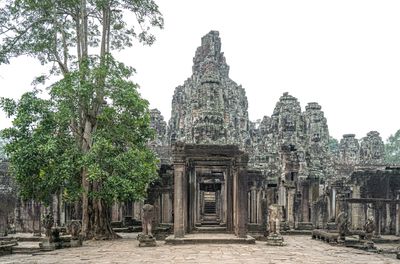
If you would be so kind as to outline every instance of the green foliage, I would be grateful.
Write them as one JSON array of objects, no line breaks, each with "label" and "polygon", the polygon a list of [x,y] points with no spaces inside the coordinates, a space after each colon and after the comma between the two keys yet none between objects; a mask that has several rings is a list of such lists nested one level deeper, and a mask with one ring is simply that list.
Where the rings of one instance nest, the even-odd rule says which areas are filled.
[{"label": "green foliage", "polygon": [[[121,0],[65,0],[61,1],[51,0],[5,0],[0,9],[0,59],[0,63],[8,63],[10,58],[25,55],[36,57],[43,63],[55,63],[54,72],[64,72],[75,67],[80,53],[88,47],[82,47],[82,42],[89,47],[98,48],[106,39],[108,51],[121,49],[132,46],[133,39],[138,38],[142,43],[150,45],[154,42],[155,36],[149,32],[152,27],[162,28],[164,21],[156,3],[152,0],[137,0],[133,1]],[[106,36],[101,33],[106,31]],[[136,19],[126,19],[130,17]]]},{"label": "green foliage", "polygon": [[385,147],[385,160],[387,163],[400,165],[400,130],[398,130],[395,134],[390,136],[386,142]]},{"label": "green foliage", "polygon": [[[82,81],[80,71],[68,73],[63,79],[51,86],[50,91],[51,98],[47,100],[39,98],[36,91],[24,94],[18,102],[2,98],[0,106],[9,115],[15,115],[12,128],[3,130],[4,135],[10,142],[6,147],[12,166],[12,170],[21,188],[21,194],[25,197],[46,202],[50,201],[51,195],[62,190],[65,199],[74,199],[81,193],[80,180],[80,173],[83,168],[87,168],[90,182],[96,186],[89,195],[110,203],[116,201],[144,199],[148,185],[157,177],[157,161],[152,151],[148,149],[147,142],[155,135],[149,125],[150,121],[147,101],[141,99],[135,84],[128,80],[133,70],[107,56],[106,60],[107,70],[96,59],[90,62],[89,68],[85,69],[86,79]],[[106,74],[104,87],[101,91],[105,100],[102,104],[97,119],[97,126],[92,136],[93,142],[89,152],[84,152],[80,147],[82,138],[76,132],[73,124],[83,121],[79,116],[79,108],[90,105],[100,91],[97,85],[98,75]]]},{"label": "green foliage", "polygon": [[10,142],[4,147],[11,164],[11,172],[15,176],[20,188],[20,195],[26,199],[33,199],[47,203],[51,201],[51,195],[56,193],[64,188],[71,193],[76,193],[76,190],[79,186],[76,180],[79,173],[75,165],[79,157],[78,152],[74,144],[73,139],[67,129],[67,124],[61,122],[59,117],[60,113],[56,112],[52,101],[41,99],[37,96],[37,92],[30,92],[23,95],[18,102],[8,99],[1,98],[0,103],[0,107],[10,116],[14,116],[13,127],[2,130],[2,136]]},{"label": "green foliage", "polygon": [[[24,197],[47,202],[52,193],[62,192],[65,199],[74,199],[77,195],[82,197],[82,232],[88,236],[96,224],[96,230],[112,230],[94,223],[95,219],[108,217],[98,205],[117,200],[144,198],[148,184],[156,177],[156,160],[154,154],[146,146],[153,133],[149,127],[148,103],[139,96],[135,85],[129,80],[134,70],[115,61],[111,55],[111,51],[130,47],[135,38],[145,44],[151,45],[155,39],[149,29],[163,27],[163,19],[154,0],[65,0],[61,1],[49,0],[5,0],[0,9],[0,63],[8,63],[12,57],[27,55],[39,59],[42,64],[52,63],[53,67],[49,74],[62,74],[63,78],[49,88],[50,100],[39,99],[37,92],[27,93],[18,102],[3,98],[0,106],[10,116],[15,116],[12,128],[4,130],[4,136],[10,141],[6,149]],[[38,76],[34,82],[42,83],[46,80],[46,76]]]}]

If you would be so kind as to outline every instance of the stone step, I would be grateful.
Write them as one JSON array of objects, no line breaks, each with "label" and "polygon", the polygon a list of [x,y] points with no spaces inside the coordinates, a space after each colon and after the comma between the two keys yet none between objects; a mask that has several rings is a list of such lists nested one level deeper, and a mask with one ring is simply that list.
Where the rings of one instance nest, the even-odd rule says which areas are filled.
[{"label": "stone step", "polygon": [[201,225],[203,226],[195,227],[194,232],[197,233],[223,233],[227,232],[227,231],[226,227],[220,226],[205,226]]},{"label": "stone step", "polygon": [[44,237],[34,236],[29,236],[24,234],[22,235],[10,235],[6,237],[0,237],[0,241],[16,240],[20,242],[42,242]]},{"label": "stone step", "polygon": [[252,236],[248,236],[244,238],[239,238],[232,234],[204,234],[201,233],[197,234],[190,234],[186,235],[182,238],[176,238],[172,235],[166,238],[165,242],[172,245],[187,244],[254,244],[255,240]]},{"label": "stone step", "polygon": [[12,253],[15,254],[32,254],[40,252],[41,250],[39,246],[39,243],[35,242],[18,242],[18,245],[14,247],[13,248]]},{"label": "stone step", "polygon": [[199,227],[204,226],[202,227],[207,226],[217,226],[226,227],[226,224],[225,223],[221,223],[217,221],[203,221],[199,223],[196,223],[195,226]]}]

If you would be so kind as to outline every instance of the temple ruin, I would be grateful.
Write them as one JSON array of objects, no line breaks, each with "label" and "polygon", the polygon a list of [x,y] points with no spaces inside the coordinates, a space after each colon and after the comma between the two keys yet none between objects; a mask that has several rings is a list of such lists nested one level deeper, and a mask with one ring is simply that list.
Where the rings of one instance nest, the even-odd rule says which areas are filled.
[{"label": "temple ruin", "polygon": [[[297,230],[337,230],[337,216],[346,212],[349,231],[362,231],[370,218],[375,222],[375,235],[388,234],[400,236],[400,166],[384,164],[384,144],[378,132],[372,131],[359,140],[352,134],[345,134],[336,148],[332,147],[327,121],[321,106],[316,102],[309,102],[303,110],[299,101],[287,92],[279,98],[270,116],[264,116],[260,122],[249,121],[247,99],[245,89],[229,78],[229,68],[221,48],[221,40],[217,31],[212,31],[203,37],[193,59],[192,75],[180,86],[176,87],[172,100],[171,118],[167,123],[157,109],[151,110],[151,124],[158,136],[149,144],[160,159],[159,180],[151,185],[146,203],[154,205],[154,233],[159,229],[171,234],[176,238],[182,238],[191,233],[211,232],[223,232],[235,234],[239,239],[251,235],[256,238],[266,237],[269,206],[275,205],[281,216],[279,229],[282,233]],[[12,222],[16,230],[35,231],[35,204],[19,204],[14,212],[7,211],[9,219],[0,219],[0,232],[6,221]],[[115,204],[111,209],[113,221],[121,228],[141,219],[141,210],[144,202],[128,202]],[[63,225],[73,218],[71,206],[64,203],[56,196],[53,208],[56,225]],[[0,192],[7,192],[7,186],[2,179],[0,183]]]}]

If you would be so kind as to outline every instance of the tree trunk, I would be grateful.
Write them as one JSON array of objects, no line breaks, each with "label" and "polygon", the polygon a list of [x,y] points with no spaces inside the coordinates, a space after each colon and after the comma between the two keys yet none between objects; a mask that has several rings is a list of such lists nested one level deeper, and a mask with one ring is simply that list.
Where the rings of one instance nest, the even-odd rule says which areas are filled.
[{"label": "tree trunk", "polygon": [[120,236],[115,233],[111,226],[111,218],[109,212],[109,208],[106,203],[102,200],[100,199],[95,199],[97,200],[93,203],[95,216],[94,218],[95,222],[94,224],[95,234],[94,238],[100,240],[104,240],[120,238]]}]

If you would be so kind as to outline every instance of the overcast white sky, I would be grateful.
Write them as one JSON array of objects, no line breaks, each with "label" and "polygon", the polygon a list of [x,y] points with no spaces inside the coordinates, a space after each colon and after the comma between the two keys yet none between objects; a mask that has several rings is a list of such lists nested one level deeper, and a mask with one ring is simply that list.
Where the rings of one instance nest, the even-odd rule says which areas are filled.
[{"label": "overcast white sky", "polygon": [[[202,37],[211,30],[218,30],[222,39],[222,47],[231,70],[230,77],[245,88],[248,97],[250,119],[254,121],[272,113],[274,106],[283,92],[288,92],[299,99],[303,109],[308,102],[316,101],[321,105],[327,119],[331,135],[339,139],[346,133],[355,133],[357,138],[362,138],[369,130],[376,130],[380,132],[384,140],[400,128],[400,0],[345,0],[285,1],[249,0],[245,1],[227,0],[157,0],[165,19],[165,29],[157,33],[157,42],[151,47],[143,47],[139,44],[117,55],[120,59],[138,71],[133,80],[141,85],[141,95],[149,101],[152,108],[158,108],[168,121],[170,116],[172,95],[175,87],[183,83],[191,74],[192,59]],[[0,65],[0,96],[17,98],[24,92],[30,90],[33,77],[46,71],[39,63],[27,58],[12,60],[10,65]],[[0,115],[0,129],[8,126],[11,122]]]}]

